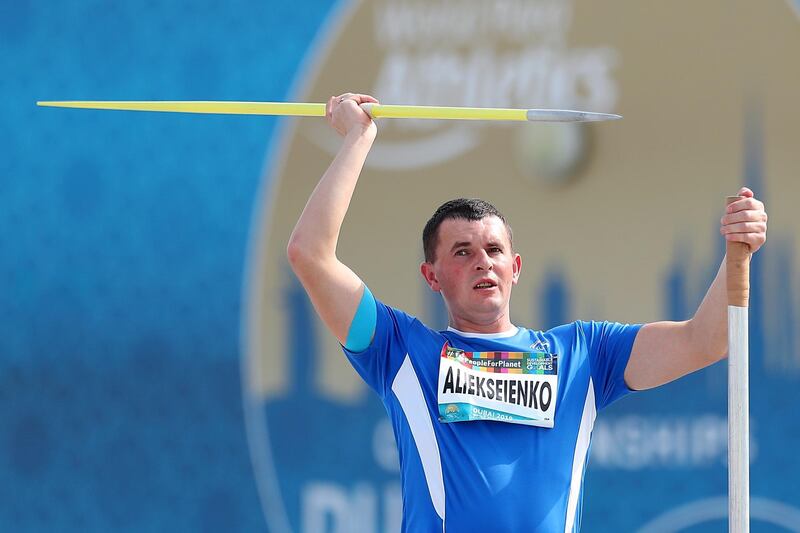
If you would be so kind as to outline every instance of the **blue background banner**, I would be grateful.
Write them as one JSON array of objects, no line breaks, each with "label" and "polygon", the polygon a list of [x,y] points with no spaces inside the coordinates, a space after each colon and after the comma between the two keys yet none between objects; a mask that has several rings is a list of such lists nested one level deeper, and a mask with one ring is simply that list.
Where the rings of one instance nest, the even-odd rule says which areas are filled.
[{"label": "blue background banner", "polygon": [[171,99],[284,100],[306,50],[328,12],[329,2],[313,0],[299,4],[245,1],[106,2],[102,1],[39,2],[2,0],[0,10],[0,243],[0,531],[266,531],[245,436],[240,383],[239,324],[242,272],[253,205],[275,119],[264,118],[38,109],[34,101],[66,99]]}]

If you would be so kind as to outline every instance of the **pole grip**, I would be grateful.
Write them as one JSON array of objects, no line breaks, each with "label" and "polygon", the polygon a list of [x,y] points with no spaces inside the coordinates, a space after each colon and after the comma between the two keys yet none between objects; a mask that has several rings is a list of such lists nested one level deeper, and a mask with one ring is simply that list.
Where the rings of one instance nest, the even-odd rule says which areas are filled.
[{"label": "pole grip", "polygon": [[[739,307],[748,307],[749,299],[749,267],[751,254],[749,245],[745,243],[726,241],[726,280],[728,305]],[[742,198],[737,196],[730,196],[726,198],[726,206]]]}]

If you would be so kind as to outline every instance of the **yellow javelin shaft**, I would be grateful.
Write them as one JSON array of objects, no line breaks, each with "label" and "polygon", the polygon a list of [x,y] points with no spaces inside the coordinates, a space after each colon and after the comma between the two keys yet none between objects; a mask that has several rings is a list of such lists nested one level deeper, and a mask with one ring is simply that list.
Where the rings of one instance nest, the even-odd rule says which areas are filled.
[{"label": "yellow javelin shaft", "polygon": [[[317,116],[321,117],[325,115],[325,104],[318,103],[244,102],[226,101],[37,101],[38,106],[94,109],[220,114],[306,116]],[[362,107],[375,118],[457,119],[462,120],[516,121],[583,122],[621,119],[620,115],[603,113],[556,109],[522,109],[387,105],[364,103]]]},{"label": "yellow javelin shaft", "polygon": [[437,119],[486,120],[513,121],[528,121],[527,110],[523,109],[452,107],[415,106],[399,105],[383,105],[373,104],[367,108],[374,118],[404,118]]},{"label": "yellow javelin shaft", "polygon": [[187,113],[222,114],[264,115],[315,116],[325,116],[325,104],[313,103],[238,102],[200,101],[47,101],[37,102],[38,106],[91,109],[140,111],[176,112]]},{"label": "yellow javelin shaft", "polygon": [[[300,116],[325,116],[325,104],[319,103],[240,102],[198,101],[51,101],[36,103],[40,106],[91,109],[149,111],[220,114],[279,115]],[[524,121],[528,120],[525,109],[451,107],[395,105],[383,105],[373,104],[368,106],[370,114],[376,118],[415,118],[434,119],[503,120]]]}]

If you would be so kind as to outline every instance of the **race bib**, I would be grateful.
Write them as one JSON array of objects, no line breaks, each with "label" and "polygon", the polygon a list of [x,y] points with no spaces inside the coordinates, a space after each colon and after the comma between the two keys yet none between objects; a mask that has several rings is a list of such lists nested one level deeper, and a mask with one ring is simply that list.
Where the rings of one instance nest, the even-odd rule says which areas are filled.
[{"label": "race bib", "polygon": [[449,346],[446,342],[441,351],[438,382],[438,398],[439,420],[446,423],[479,420],[491,420],[550,428],[554,426],[558,382],[557,355],[543,352],[466,352]]}]

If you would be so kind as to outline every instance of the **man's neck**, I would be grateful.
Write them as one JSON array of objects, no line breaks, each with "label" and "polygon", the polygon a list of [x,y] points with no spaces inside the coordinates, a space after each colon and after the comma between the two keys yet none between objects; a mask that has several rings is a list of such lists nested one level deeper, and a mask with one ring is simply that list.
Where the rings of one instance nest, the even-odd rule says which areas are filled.
[{"label": "man's neck", "polygon": [[511,337],[517,334],[520,329],[512,324],[507,330],[498,332],[488,333],[469,332],[460,330],[451,326],[447,327],[448,331],[454,332],[462,336],[466,337],[485,338],[489,339],[498,338],[504,338]]},{"label": "man's neck", "polygon": [[489,334],[495,334],[508,332],[516,329],[509,319],[507,313],[495,321],[487,323],[481,323],[475,322],[465,319],[458,319],[451,316],[449,322],[449,328],[457,332],[466,333]]}]

